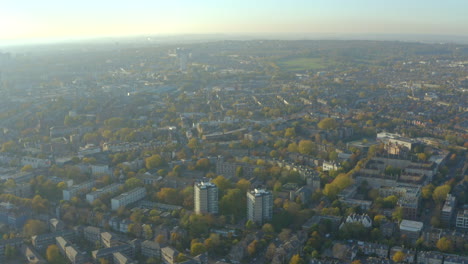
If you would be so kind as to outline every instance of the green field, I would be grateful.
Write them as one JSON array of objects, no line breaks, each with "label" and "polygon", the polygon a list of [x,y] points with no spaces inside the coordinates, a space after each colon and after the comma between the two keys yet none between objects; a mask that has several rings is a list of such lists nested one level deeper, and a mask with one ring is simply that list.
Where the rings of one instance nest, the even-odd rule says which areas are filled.
[{"label": "green field", "polygon": [[321,58],[297,58],[293,59],[290,59],[278,61],[277,64],[280,68],[289,71],[297,71],[314,70],[318,70],[326,68],[330,66],[330,63],[328,63]]}]

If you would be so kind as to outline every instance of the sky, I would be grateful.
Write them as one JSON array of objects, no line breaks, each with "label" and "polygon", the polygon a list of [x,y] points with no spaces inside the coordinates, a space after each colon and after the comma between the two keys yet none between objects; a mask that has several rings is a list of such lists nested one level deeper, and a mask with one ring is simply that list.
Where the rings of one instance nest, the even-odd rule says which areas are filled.
[{"label": "sky", "polygon": [[57,0],[0,0],[0,42],[13,41],[27,41],[41,39],[73,39],[108,36],[146,35],[205,34],[219,33],[228,34],[246,34],[265,33],[269,34],[300,33],[373,34],[411,34],[456,35],[468,36],[468,0],[462,0],[246,0],[81,0],[77,1]]}]

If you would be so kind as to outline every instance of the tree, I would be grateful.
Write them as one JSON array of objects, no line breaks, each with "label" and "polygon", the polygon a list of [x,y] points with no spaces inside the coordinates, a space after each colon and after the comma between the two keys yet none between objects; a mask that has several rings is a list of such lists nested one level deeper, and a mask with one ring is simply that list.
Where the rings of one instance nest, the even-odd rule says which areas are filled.
[{"label": "tree", "polygon": [[133,177],[128,179],[125,182],[125,187],[128,191],[129,190],[139,187],[143,186],[143,182],[140,179]]},{"label": "tree", "polygon": [[236,187],[242,191],[243,192],[247,192],[250,188],[251,184],[250,181],[247,180],[242,178],[243,179],[241,179],[236,183]]},{"label": "tree", "polygon": [[197,243],[192,243],[190,250],[192,256],[196,256],[201,254],[207,251],[207,250],[204,244],[203,243],[195,242]]},{"label": "tree", "polygon": [[289,263],[290,264],[304,264],[304,260],[299,256],[301,255],[296,254],[294,255],[293,255]]},{"label": "tree", "polygon": [[14,152],[18,150],[19,148],[19,147],[16,142],[12,141],[8,141],[4,143],[3,143],[0,151],[3,152]]},{"label": "tree", "polygon": [[23,233],[27,236],[32,236],[41,234],[46,232],[47,228],[47,225],[43,222],[39,220],[28,220],[24,226],[23,229]]},{"label": "tree", "polygon": [[437,241],[436,246],[440,251],[445,252],[452,252],[454,248],[453,249],[453,244],[451,240],[445,237],[442,237]]},{"label": "tree", "polygon": [[290,138],[292,138],[296,136],[296,133],[295,128],[287,128],[285,131],[285,132],[284,136]]},{"label": "tree", "polygon": [[156,154],[153,155],[145,159],[145,165],[148,170],[150,170],[158,167],[162,165],[163,163],[163,161],[160,155]]},{"label": "tree", "polygon": [[206,171],[209,169],[210,165],[210,161],[206,158],[201,158],[203,159],[199,159],[196,163],[195,168],[199,170]]},{"label": "tree", "polygon": [[24,165],[21,169],[22,172],[29,172],[33,170],[33,169],[32,165],[27,164],[29,165]]},{"label": "tree", "polygon": [[444,202],[446,198],[448,193],[449,193],[451,188],[450,185],[446,184],[445,185],[439,186],[435,188],[432,197],[435,202],[440,204]]},{"label": "tree", "polygon": [[46,251],[46,258],[49,263],[53,264],[57,264],[61,263],[62,259],[58,249],[57,245],[53,244],[54,245],[49,245]]},{"label": "tree", "polygon": [[433,193],[433,192],[435,188],[433,184],[429,184],[425,186],[424,186],[421,191],[421,194],[423,199],[430,199],[432,197]]},{"label": "tree", "polygon": [[268,247],[267,248],[265,255],[265,258],[270,261],[272,260],[276,252],[276,247],[274,243],[270,243]]},{"label": "tree", "polygon": [[329,130],[335,129],[337,126],[338,125],[336,120],[332,118],[324,118],[326,119],[322,119],[317,125],[320,129]]},{"label": "tree", "polygon": [[312,141],[308,140],[301,140],[298,145],[298,149],[299,153],[303,154],[307,154],[308,155],[313,153],[315,146],[315,145]]},{"label": "tree", "polygon": [[398,263],[403,261],[404,260],[406,256],[405,253],[402,252],[402,251],[398,251],[393,255],[392,259],[393,261]]},{"label": "tree", "polygon": [[188,143],[187,146],[194,151],[198,150],[200,147],[200,145],[197,138],[191,138]]},{"label": "tree", "polygon": [[223,192],[231,187],[231,184],[229,180],[222,176],[219,176],[212,180],[212,181],[219,189],[219,190]]},{"label": "tree", "polygon": [[253,256],[256,253],[257,249],[259,243],[258,240],[253,240],[247,247],[247,251],[249,255],[249,256]]}]

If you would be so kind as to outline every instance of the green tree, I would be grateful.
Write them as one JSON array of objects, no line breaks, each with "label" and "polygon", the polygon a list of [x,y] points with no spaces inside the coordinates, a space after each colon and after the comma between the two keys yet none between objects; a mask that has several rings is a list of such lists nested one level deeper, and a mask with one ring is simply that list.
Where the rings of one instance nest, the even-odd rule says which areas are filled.
[{"label": "green tree", "polygon": [[125,187],[128,191],[129,190],[139,187],[143,186],[143,182],[140,179],[133,177],[128,179],[125,182]]}]

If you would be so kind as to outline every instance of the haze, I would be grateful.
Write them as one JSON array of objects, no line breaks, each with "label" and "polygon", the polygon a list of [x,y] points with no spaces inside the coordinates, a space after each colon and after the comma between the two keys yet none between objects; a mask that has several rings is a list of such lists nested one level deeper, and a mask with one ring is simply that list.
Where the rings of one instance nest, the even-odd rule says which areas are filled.
[{"label": "haze", "polygon": [[468,36],[468,17],[466,13],[468,2],[461,0],[435,1],[414,0],[410,1],[399,0],[393,1],[358,0],[354,1],[334,0],[307,1],[303,0],[282,1],[276,0],[259,0],[254,2],[245,0],[231,1],[214,1],[210,0],[198,1],[181,0],[177,1],[113,1],[107,0],[97,1],[85,0],[76,2],[52,0],[38,1],[4,1],[0,10],[0,44],[11,43],[26,43],[40,40],[44,41],[109,36],[123,36],[149,34],[196,34],[219,33],[231,34],[244,33],[250,34],[259,33],[277,34],[290,33],[321,34],[325,33],[344,34],[420,34]]}]

